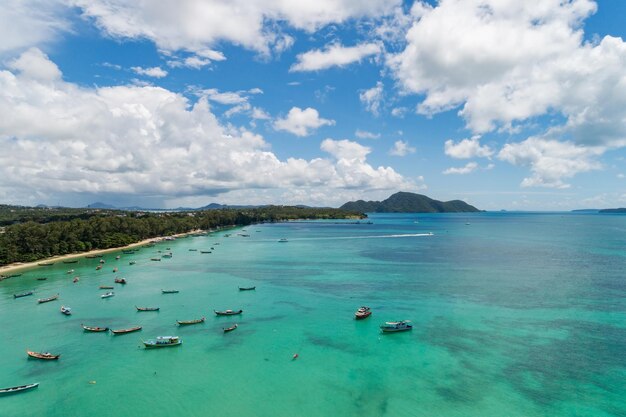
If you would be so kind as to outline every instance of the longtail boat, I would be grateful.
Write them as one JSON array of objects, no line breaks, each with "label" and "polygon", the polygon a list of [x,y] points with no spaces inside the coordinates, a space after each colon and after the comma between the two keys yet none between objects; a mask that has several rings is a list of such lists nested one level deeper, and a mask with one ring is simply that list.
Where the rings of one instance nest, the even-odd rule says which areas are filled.
[{"label": "longtail boat", "polygon": [[115,330],[111,329],[111,332],[116,335],[123,334],[125,334],[141,330],[143,328],[140,326],[136,326],[138,327],[134,327],[126,329],[121,329]]},{"label": "longtail boat", "polygon": [[242,291],[246,291],[255,290],[256,288],[256,286],[251,286],[253,287],[239,287],[239,290]]},{"label": "longtail boat", "polygon": [[135,306],[137,311],[158,311],[161,309],[158,307],[141,307]]},{"label": "longtail boat", "polygon": [[242,313],[244,311],[240,309],[241,310],[235,311],[234,311],[229,309],[224,311],[220,311],[214,310],[214,311],[216,315],[220,316],[225,315],[223,316],[230,315],[237,315]]},{"label": "longtail boat", "polygon": [[182,340],[177,336],[158,336],[153,340],[143,341],[146,348],[169,347],[174,346],[178,346],[182,344]]},{"label": "longtail boat", "polygon": [[12,295],[15,297],[13,298],[19,298],[32,295],[35,292],[31,291],[26,291],[28,292],[24,292]]},{"label": "longtail boat", "polygon": [[235,324],[232,326],[227,328],[223,328],[223,331],[224,333],[229,332],[235,330],[238,326],[239,325]]},{"label": "longtail boat", "polygon": [[83,324],[81,324],[81,325],[85,331],[94,332],[104,332],[108,330],[110,328],[106,327],[97,327],[87,326]]},{"label": "longtail boat", "polygon": [[161,290],[163,294],[170,294],[179,293],[179,290]]},{"label": "longtail boat", "polygon": [[117,278],[113,281],[116,283],[122,284],[126,284],[128,282],[124,279],[126,278]]},{"label": "longtail boat", "polygon": [[5,395],[19,392],[29,390],[35,388],[39,386],[39,383],[34,383],[30,384],[0,389],[0,395]]},{"label": "longtail boat", "polygon": [[209,254],[213,252],[209,251],[200,251],[200,253],[205,254]]},{"label": "longtail boat", "polygon": [[78,260],[64,260],[63,263],[66,264],[73,264],[78,263]]},{"label": "longtail boat", "polygon": [[90,259],[94,259],[99,257],[99,255],[86,255],[85,258]]},{"label": "longtail boat", "polygon": [[38,303],[44,303],[56,300],[59,298],[59,294],[56,294],[56,295],[46,298],[38,299]]},{"label": "longtail boat", "polygon": [[36,278],[38,281],[43,281],[47,280],[47,277],[40,277]]},{"label": "longtail boat", "polygon": [[27,351],[28,356],[33,358],[47,360],[55,360],[59,359],[60,355],[60,354],[55,355],[48,352],[43,353],[31,351]]},{"label": "longtail boat", "polygon": [[205,317],[201,317],[203,318],[198,319],[183,321],[177,320],[177,324],[180,325],[189,325],[201,323],[205,321]]},{"label": "longtail boat", "polygon": [[38,263],[38,266],[50,266],[54,265],[54,262],[46,262],[42,263]]},{"label": "longtail boat", "polygon": [[109,286],[103,285],[98,287],[101,289],[114,289],[114,286]]}]

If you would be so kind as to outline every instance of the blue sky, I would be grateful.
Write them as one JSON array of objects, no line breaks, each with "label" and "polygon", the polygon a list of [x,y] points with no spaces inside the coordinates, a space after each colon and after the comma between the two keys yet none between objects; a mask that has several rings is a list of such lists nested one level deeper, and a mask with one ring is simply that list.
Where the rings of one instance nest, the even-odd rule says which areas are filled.
[{"label": "blue sky", "polygon": [[301,204],[338,206],[351,199],[383,199],[397,191],[415,191],[441,200],[462,199],[482,209],[556,210],[626,206],[626,45],[623,41],[626,4],[620,1],[554,0],[523,2],[508,0],[444,0],[437,2],[374,0],[355,0],[282,2],[277,0],[235,1],[201,0],[170,1],[74,0],[53,1],[9,0],[0,12],[0,187],[0,202],[29,205],[42,203],[81,206],[100,200],[111,204],[159,207],[200,206],[213,202],[236,204]]}]

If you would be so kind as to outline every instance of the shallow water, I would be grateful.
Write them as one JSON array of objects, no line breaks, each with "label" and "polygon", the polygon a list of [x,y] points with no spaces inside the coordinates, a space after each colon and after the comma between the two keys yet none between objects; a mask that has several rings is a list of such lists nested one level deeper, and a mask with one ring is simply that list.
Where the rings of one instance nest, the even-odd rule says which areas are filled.
[{"label": "shallow water", "polygon": [[[626,416],[626,216],[555,213],[481,213],[473,214],[372,214],[373,224],[339,224],[335,222],[296,222],[248,226],[245,237],[224,232],[163,243],[114,260],[118,253],[106,254],[104,267],[97,272],[98,259],[83,259],[77,264],[41,267],[0,283],[0,309],[3,341],[0,345],[0,387],[39,382],[39,389],[0,398],[0,416],[260,416]],[[179,335],[184,341],[181,347],[144,350],[140,341],[160,335]],[[118,328],[142,325],[143,331],[119,336],[84,332],[80,324]],[[377,328],[383,321],[412,319],[414,331],[382,335]],[[28,360],[25,349],[62,353],[60,361]],[[370,305],[374,314],[364,321],[353,321],[353,312],[361,305]],[[213,309],[244,309],[242,316],[215,317]],[[101,300],[98,285],[115,285],[115,297]],[[178,327],[175,322],[206,316],[204,324]],[[175,256],[157,263],[149,260],[169,248]],[[60,300],[38,305],[36,299],[60,293]],[[136,312],[135,306],[160,306],[160,312]],[[35,295],[13,300],[13,293],[34,289]],[[60,305],[72,306],[72,317],[59,313]],[[112,284],[115,276],[127,277],[127,286]],[[222,328],[238,323],[237,330],[224,334]],[[238,286],[257,286],[256,291],[238,291]],[[160,289],[178,289],[179,294],[162,294]]]}]

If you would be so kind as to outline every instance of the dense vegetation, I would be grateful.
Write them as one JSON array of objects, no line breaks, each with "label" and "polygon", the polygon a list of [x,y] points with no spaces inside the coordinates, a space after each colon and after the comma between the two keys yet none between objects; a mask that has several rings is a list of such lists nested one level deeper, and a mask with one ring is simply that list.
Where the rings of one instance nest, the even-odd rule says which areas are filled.
[{"label": "dense vegetation", "polygon": [[620,214],[622,213],[626,213],[626,208],[613,208],[611,209],[605,209],[599,210],[599,213],[616,213]]},{"label": "dense vegetation", "polygon": [[271,222],[298,219],[338,219],[356,217],[364,217],[359,213],[327,208],[312,208],[281,206],[270,206],[248,209],[232,209],[158,213],[111,210],[76,209],[38,209],[10,206],[1,206],[0,219],[11,225],[0,228],[0,265],[18,262],[29,262],[57,255],[123,246],[145,239],[187,232],[197,229],[205,230],[234,225],[239,226],[262,222]]},{"label": "dense vegetation", "polygon": [[435,200],[423,195],[405,192],[397,192],[382,202],[376,201],[365,201],[361,200],[349,202],[344,204],[340,208],[345,210],[361,212],[397,212],[420,213],[470,212],[479,212],[477,208],[459,200],[454,200],[446,202]]}]

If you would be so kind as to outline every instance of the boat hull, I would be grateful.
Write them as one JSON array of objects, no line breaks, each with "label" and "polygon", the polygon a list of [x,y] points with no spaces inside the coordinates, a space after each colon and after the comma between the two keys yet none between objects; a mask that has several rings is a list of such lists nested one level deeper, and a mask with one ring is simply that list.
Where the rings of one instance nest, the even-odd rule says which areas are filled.
[{"label": "boat hull", "polygon": [[30,390],[38,387],[40,383],[34,383],[30,384],[0,389],[0,395],[8,395],[21,392]]}]

